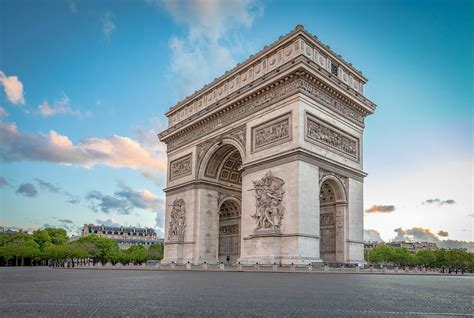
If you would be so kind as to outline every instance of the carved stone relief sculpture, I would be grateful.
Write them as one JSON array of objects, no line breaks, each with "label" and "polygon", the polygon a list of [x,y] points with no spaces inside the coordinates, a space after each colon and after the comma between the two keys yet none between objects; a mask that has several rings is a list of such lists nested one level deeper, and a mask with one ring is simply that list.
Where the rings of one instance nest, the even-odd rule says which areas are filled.
[{"label": "carved stone relief sculpture", "polygon": [[359,158],[359,144],[358,139],[349,136],[341,132],[337,129],[329,126],[328,124],[324,124],[323,122],[309,116],[307,116],[306,121],[306,137],[311,141],[319,143],[329,147],[353,159],[358,160]]},{"label": "carved stone relief sculpture", "polygon": [[268,171],[262,179],[253,182],[255,191],[256,205],[256,213],[252,216],[256,221],[256,226],[255,231],[258,231],[262,229],[268,229],[279,230],[281,226],[285,210],[282,204],[284,193],[283,186],[285,183],[283,180],[272,175],[271,171]]},{"label": "carved stone relief sculpture", "polygon": [[290,115],[291,114],[287,114],[282,117],[275,119],[263,124],[256,127],[252,128],[252,147],[253,151],[255,151],[263,149],[291,140]]},{"label": "carved stone relief sculpture", "polygon": [[170,214],[170,218],[168,236],[168,240],[175,241],[179,241],[184,240],[185,228],[185,218],[186,216],[185,203],[183,199],[177,199],[169,206],[173,206],[172,210]]},{"label": "carved stone relief sculpture", "polygon": [[191,174],[192,164],[191,158],[192,154],[190,154],[183,157],[175,160],[170,163],[170,178],[171,180],[185,176]]}]

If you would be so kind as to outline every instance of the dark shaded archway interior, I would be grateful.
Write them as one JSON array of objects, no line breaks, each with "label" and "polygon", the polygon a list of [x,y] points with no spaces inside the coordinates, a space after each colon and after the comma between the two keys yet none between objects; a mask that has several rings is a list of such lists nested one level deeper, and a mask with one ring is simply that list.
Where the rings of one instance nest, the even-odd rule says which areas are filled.
[{"label": "dark shaded archway interior", "polygon": [[336,210],[336,193],[334,188],[330,181],[326,181],[321,185],[320,192],[320,256],[323,262],[336,262],[336,228],[335,224]]},{"label": "dark shaded archway interior", "polygon": [[242,158],[239,152],[233,145],[225,144],[216,150],[209,160],[205,170],[204,176],[208,178],[212,178],[216,183],[219,193],[223,194],[223,198],[219,202],[219,227],[218,246],[217,257],[219,262],[230,263],[236,263],[240,256],[241,222],[242,177],[241,172]]}]

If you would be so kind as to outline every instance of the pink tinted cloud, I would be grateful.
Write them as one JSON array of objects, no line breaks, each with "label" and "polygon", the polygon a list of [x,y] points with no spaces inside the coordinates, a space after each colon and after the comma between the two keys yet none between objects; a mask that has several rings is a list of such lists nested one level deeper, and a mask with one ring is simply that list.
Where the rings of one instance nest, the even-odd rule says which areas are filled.
[{"label": "pink tinted cloud", "polygon": [[159,149],[151,149],[128,137],[114,135],[103,138],[94,137],[86,138],[75,144],[67,137],[52,130],[45,134],[37,134],[18,131],[16,123],[0,123],[0,160],[5,161],[42,161],[82,166],[89,169],[97,165],[104,165],[116,168],[128,168],[147,171],[166,171],[166,162],[163,147]]},{"label": "pink tinted cloud", "polygon": [[13,104],[25,104],[25,101],[23,91],[23,85],[21,81],[19,81],[17,76],[8,76],[2,71],[0,71],[0,82],[3,86],[6,95],[8,100]]}]

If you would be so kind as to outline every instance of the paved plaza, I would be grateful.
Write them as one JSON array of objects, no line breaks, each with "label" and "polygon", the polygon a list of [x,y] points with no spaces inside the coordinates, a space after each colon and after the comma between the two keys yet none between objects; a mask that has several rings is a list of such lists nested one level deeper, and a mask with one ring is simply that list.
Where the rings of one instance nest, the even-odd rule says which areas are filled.
[{"label": "paved plaza", "polygon": [[52,269],[48,268],[0,268],[0,317],[87,317],[94,316],[109,317],[152,316],[175,317],[181,316],[204,317],[286,317],[290,316],[305,317],[353,317],[362,316],[381,317],[420,316],[433,317],[472,316],[474,276],[463,276],[380,275],[332,273],[269,273],[157,271]]}]

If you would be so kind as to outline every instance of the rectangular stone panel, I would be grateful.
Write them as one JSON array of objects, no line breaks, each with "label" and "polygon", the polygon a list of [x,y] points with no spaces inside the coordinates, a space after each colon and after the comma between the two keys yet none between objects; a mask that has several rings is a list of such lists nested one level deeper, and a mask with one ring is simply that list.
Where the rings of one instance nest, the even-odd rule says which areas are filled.
[{"label": "rectangular stone panel", "polygon": [[359,160],[359,139],[344,132],[335,127],[330,124],[325,122],[320,119],[313,116],[306,112],[305,139],[308,141],[336,152],[358,162]]},{"label": "rectangular stone panel", "polygon": [[281,116],[264,123],[252,128],[252,152],[254,152],[268,148],[292,140],[291,131],[291,113],[286,114]]},{"label": "rectangular stone panel", "polygon": [[170,180],[172,180],[186,176],[191,174],[192,170],[192,154],[189,154],[185,156],[172,161],[170,164]]}]

